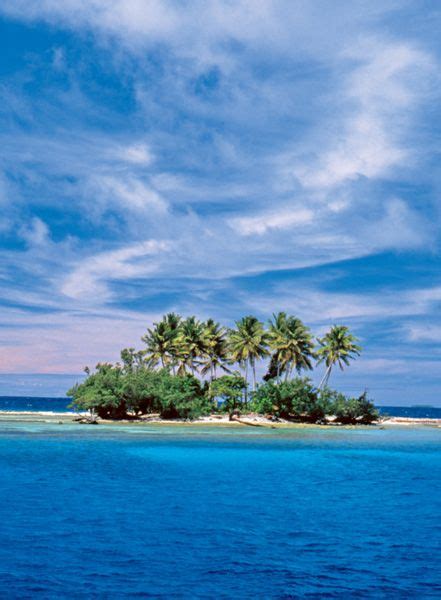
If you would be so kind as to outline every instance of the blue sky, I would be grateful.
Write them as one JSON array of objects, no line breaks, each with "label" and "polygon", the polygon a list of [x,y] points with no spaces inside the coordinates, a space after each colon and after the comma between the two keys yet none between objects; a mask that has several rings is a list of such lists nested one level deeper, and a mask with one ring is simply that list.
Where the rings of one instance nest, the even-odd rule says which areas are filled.
[{"label": "blue sky", "polygon": [[40,0],[3,0],[0,6],[0,137],[1,334],[0,393],[57,393],[88,364],[117,359],[121,346],[138,346],[145,328],[167,311],[216,317],[227,325],[246,313],[266,319],[280,309],[300,316],[319,335],[334,323],[347,323],[361,339],[364,354],[345,374],[335,376],[334,384],[351,393],[367,387],[378,403],[441,403],[440,168],[440,7],[436,1],[401,1],[201,0]]}]

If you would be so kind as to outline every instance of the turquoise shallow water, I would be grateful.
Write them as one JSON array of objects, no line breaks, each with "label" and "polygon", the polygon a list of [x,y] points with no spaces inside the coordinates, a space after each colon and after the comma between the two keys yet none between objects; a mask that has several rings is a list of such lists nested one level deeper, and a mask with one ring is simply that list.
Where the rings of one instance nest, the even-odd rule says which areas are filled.
[{"label": "turquoise shallow water", "polygon": [[278,430],[187,427],[128,427],[0,423],[0,597],[25,598],[87,597],[92,598],[148,597],[159,598],[441,598],[441,430],[428,428],[383,430],[375,428]]}]

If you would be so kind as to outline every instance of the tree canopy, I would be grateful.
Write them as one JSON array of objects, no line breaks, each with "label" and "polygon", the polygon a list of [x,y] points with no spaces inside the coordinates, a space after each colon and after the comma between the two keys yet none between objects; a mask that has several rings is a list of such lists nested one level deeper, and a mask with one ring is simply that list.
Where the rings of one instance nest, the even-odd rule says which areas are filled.
[{"label": "tree canopy", "polygon": [[[211,319],[202,321],[193,316],[185,318],[171,312],[150,327],[142,338],[145,347],[140,350],[126,348],[121,351],[121,361],[115,364],[99,363],[94,371],[86,370],[88,376],[84,382],[74,386],[67,394],[72,397],[72,406],[79,410],[89,410],[104,418],[135,418],[140,415],[157,414],[164,418],[179,418],[190,419],[213,412],[226,412],[230,415],[246,410],[288,419],[322,422],[331,414],[341,423],[372,422],[378,417],[374,406],[363,393],[359,398],[348,398],[326,386],[332,369],[336,364],[342,369],[361,353],[357,338],[345,326],[335,325],[314,346],[314,338],[309,328],[297,317],[279,311],[269,320],[268,326],[252,315],[243,317],[230,329]],[[300,377],[301,371],[310,372],[315,365],[325,363],[326,371],[318,388],[310,379]],[[269,362],[263,383],[257,382],[257,366],[262,359]]]}]

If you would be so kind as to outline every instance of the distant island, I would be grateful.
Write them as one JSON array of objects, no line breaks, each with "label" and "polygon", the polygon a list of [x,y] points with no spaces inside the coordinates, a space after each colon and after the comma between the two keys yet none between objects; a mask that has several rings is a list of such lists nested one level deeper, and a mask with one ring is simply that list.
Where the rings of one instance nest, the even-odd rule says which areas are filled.
[{"label": "distant island", "polygon": [[[182,419],[193,420],[209,415],[227,415],[230,420],[237,419],[240,415],[253,413],[270,419],[321,424],[332,422],[343,424],[369,424],[378,420],[379,414],[372,401],[368,399],[365,392],[358,397],[350,397],[330,388],[328,384],[333,368],[337,366],[342,370],[362,352],[357,339],[344,325],[334,325],[322,338],[314,338],[310,330],[299,318],[280,312],[270,319],[267,326],[254,316],[245,316],[229,329],[212,319],[202,321],[193,316],[184,318],[174,313],[167,314],[150,328],[141,339],[146,346],[142,349],[126,348],[121,351],[121,363],[99,363],[93,372],[86,368],[87,378],[66,392],[73,399],[70,407],[104,419],[138,419],[146,415],[156,415],[162,419]],[[319,385],[315,386],[309,377],[301,376],[318,365],[323,365],[324,371]],[[266,361],[266,372],[261,382],[257,380],[257,366],[259,361]]]}]

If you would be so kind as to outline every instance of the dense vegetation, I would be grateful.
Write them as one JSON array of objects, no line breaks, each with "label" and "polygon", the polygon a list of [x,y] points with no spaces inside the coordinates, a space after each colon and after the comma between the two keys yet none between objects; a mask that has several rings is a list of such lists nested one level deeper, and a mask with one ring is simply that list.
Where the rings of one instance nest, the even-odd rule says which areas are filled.
[{"label": "dense vegetation", "polygon": [[[98,364],[93,374],[86,368],[87,378],[83,383],[75,385],[67,394],[73,398],[72,406],[79,410],[88,410],[104,418],[124,418],[148,414],[158,414],[165,418],[181,418],[190,419],[215,412],[225,412],[231,416],[245,412],[255,412],[275,417],[312,422],[324,422],[331,414],[340,423],[370,423],[379,418],[376,409],[365,393],[358,398],[349,398],[329,388],[328,383],[333,368],[336,364],[342,369],[361,352],[356,339],[345,326],[333,326],[326,335],[315,342],[309,328],[299,319],[282,313],[273,316],[267,327],[255,317],[247,316],[236,322],[234,329],[228,329],[210,319],[204,323],[193,317],[184,319],[173,313],[166,315],[141,338],[146,347],[140,351],[130,348],[121,351],[121,362],[114,364]],[[319,386],[315,387],[309,378],[301,376],[302,371],[312,371],[315,362],[325,364],[325,372]],[[268,362],[267,370],[260,385],[257,380],[257,362],[264,359]]]}]

